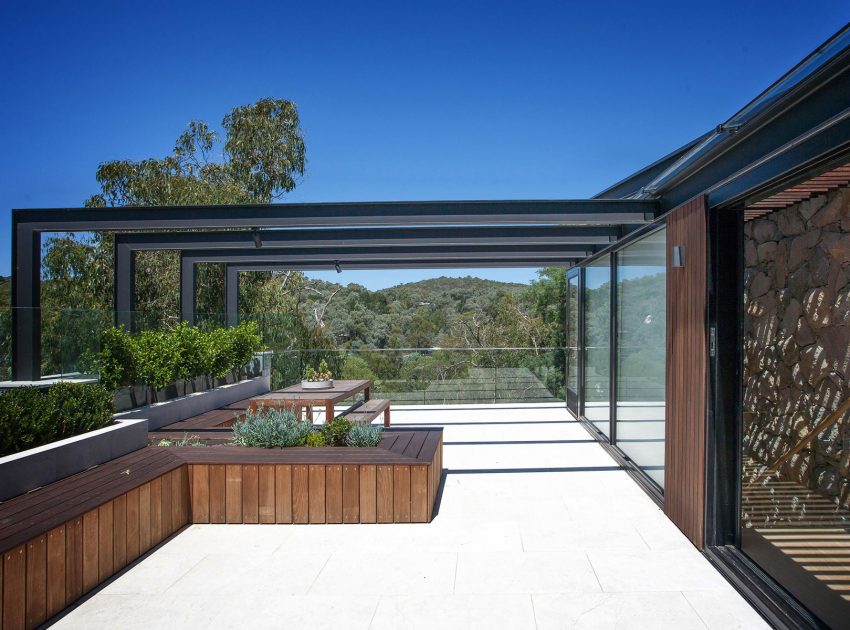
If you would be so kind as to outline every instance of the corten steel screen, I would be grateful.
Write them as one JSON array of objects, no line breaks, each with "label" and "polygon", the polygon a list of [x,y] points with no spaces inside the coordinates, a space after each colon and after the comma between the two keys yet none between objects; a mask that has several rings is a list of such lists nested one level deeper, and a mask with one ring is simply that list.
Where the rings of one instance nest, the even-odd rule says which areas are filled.
[{"label": "corten steel screen", "polygon": [[741,550],[831,627],[846,627],[850,616],[850,392],[850,269],[843,244],[850,238],[850,189],[839,189],[744,223],[743,436],[741,504]]}]

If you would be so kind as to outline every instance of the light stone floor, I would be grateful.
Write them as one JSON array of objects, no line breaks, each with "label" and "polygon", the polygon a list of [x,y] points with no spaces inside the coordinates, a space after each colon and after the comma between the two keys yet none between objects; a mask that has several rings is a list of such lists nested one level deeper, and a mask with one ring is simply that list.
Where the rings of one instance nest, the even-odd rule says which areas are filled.
[{"label": "light stone floor", "polygon": [[394,407],[393,424],[439,424],[444,425],[446,481],[438,514],[431,524],[391,525],[194,525],[123,572],[55,624],[60,628],[127,630],[132,628],[441,629],[674,628],[764,628],[768,627],[590,436],[561,406],[504,406]]}]

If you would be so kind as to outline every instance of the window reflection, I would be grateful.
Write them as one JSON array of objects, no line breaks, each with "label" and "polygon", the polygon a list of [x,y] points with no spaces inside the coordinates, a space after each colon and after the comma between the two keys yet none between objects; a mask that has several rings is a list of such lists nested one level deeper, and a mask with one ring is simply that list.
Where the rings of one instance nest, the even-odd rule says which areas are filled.
[{"label": "window reflection", "polygon": [[664,481],[666,318],[666,230],[660,230],[622,249],[617,256],[617,307],[616,444],[663,489]]},{"label": "window reflection", "polygon": [[584,329],[584,416],[606,436],[610,436],[610,357],[611,279],[610,256],[606,256],[585,266],[584,299],[585,316]]}]

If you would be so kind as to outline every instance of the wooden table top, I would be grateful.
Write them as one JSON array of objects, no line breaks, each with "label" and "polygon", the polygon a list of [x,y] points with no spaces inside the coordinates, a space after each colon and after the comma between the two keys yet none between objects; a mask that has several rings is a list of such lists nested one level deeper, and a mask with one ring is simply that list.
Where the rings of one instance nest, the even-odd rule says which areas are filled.
[{"label": "wooden table top", "polygon": [[338,402],[346,399],[364,390],[371,388],[371,380],[334,380],[333,387],[322,389],[308,389],[303,387],[300,382],[286,388],[255,397],[251,400],[295,400],[307,402]]}]

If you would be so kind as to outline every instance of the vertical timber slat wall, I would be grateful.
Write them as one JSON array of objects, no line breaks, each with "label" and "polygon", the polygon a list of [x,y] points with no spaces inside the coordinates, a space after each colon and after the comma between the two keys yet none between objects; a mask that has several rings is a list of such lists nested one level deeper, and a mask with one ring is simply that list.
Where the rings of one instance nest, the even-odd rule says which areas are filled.
[{"label": "vertical timber slat wall", "polygon": [[220,515],[229,514],[228,523],[319,523],[430,522],[441,478],[442,434],[434,434],[438,446],[432,464],[408,465],[341,465],[337,464],[279,465],[227,464],[228,483],[215,483],[215,464],[188,464],[188,485],[191,496],[187,498],[192,523],[220,522]]},{"label": "vertical timber slat wall", "polygon": [[[129,491],[14,548],[0,554],[0,629],[36,628],[50,618],[189,523],[189,483],[185,465]],[[168,487],[167,493],[153,493],[149,490],[153,487]],[[151,527],[154,518],[164,522],[165,526]]]},{"label": "vertical timber slat wall", "polygon": [[[665,478],[664,511],[698,549],[704,547],[705,509],[705,464],[707,369],[707,234],[705,197],[699,196],[676,209],[667,217],[667,357],[666,394],[667,418],[665,432]],[[683,247],[683,267],[672,267],[672,247]]]}]

